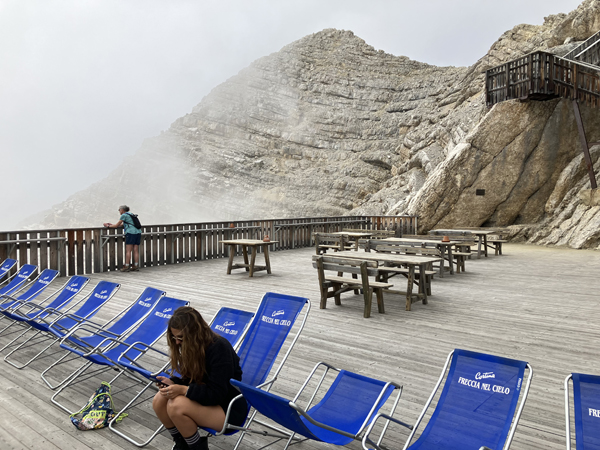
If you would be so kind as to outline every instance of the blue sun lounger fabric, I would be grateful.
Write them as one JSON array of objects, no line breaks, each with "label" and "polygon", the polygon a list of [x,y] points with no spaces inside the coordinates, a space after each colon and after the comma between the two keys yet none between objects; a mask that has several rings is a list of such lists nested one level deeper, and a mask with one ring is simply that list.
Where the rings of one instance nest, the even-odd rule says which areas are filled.
[{"label": "blue sun lounger fabric", "polygon": [[[118,290],[121,284],[105,281],[101,281],[96,286],[91,293],[64,312],[58,311],[52,311],[42,318],[35,317],[24,322],[31,327],[31,331],[37,331],[35,333],[16,347],[5,356],[4,360],[15,367],[21,369],[27,366],[37,359],[43,354],[55,343],[61,339],[75,327],[84,322],[88,321],[98,312],[101,307],[107,303]],[[28,343],[40,336],[47,337],[50,339],[43,339],[47,344],[45,348],[31,358],[28,362],[21,364],[11,361],[11,355],[23,348],[29,348]],[[75,313],[71,310],[77,307]]]},{"label": "blue sun lounger fabric", "polygon": [[247,401],[260,413],[291,431],[310,439],[337,445],[346,445],[353,441],[358,434],[368,425],[377,412],[384,404],[396,387],[385,382],[343,370],[341,370],[321,401],[305,412],[315,421],[346,433],[352,436],[346,435],[323,428],[312,423],[291,406],[291,402],[284,398],[235,380],[231,380],[232,384],[240,390]]},{"label": "blue sun lounger fabric", "polygon": [[90,278],[74,275],[69,280],[52,301],[45,306],[35,303],[30,302],[17,305],[12,309],[3,313],[8,317],[20,322],[32,319],[42,319],[54,311],[58,311],[63,308],[85,287]]},{"label": "blue sun lounger fabric", "polygon": [[17,306],[21,303],[18,301],[31,301],[41,294],[58,275],[58,271],[50,269],[45,269],[28,287],[26,291],[17,296],[6,295],[0,298],[0,312],[3,312],[14,306]]},{"label": "blue sun lounger fabric", "polygon": [[[576,440],[576,450],[600,450],[600,376],[573,373],[571,376],[573,384],[574,411]],[[570,440],[569,431],[567,435]]]},{"label": "blue sun lounger fabric", "polygon": [[245,331],[254,317],[254,313],[237,309],[223,307],[217,312],[210,325],[212,330],[218,334],[226,338],[231,344],[235,348],[238,343],[243,336]]},{"label": "blue sun lounger fabric", "polygon": [[[109,369],[123,370],[118,363],[120,358],[133,362],[137,359],[167,331],[169,321],[174,311],[180,307],[189,305],[189,302],[169,297],[161,297],[152,311],[128,335],[120,339],[108,338],[106,343],[114,343],[105,350],[105,346],[100,344],[96,350],[88,354],[80,355],[89,362],[75,373],[71,377],[51,398],[52,402],[64,410],[73,413],[56,399],[62,392],[78,380],[91,365],[103,366]],[[80,354],[64,342],[59,345],[64,349]]]},{"label": "blue sun lounger fabric", "polygon": [[97,346],[103,343],[110,344],[109,340],[105,342],[106,338],[118,338],[130,330],[149,314],[156,304],[166,293],[162,291],[148,286],[137,299],[122,314],[118,319],[108,325],[101,327],[95,325],[83,323],[79,329],[65,338],[70,342],[61,343],[61,347],[82,356],[92,350]]},{"label": "blue sun lounger fabric", "polygon": [[28,264],[24,264],[19,270],[6,285],[0,288],[0,296],[3,296],[12,294],[18,290],[33,274],[37,270],[37,266]]},{"label": "blue sun lounger fabric", "polygon": [[0,266],[0,280],[14,267],[17,261],[16,260],[8,258],[4,260]]},{"label": "blue sun lounger fabric", "polygon": [[502,450],[509,433],[521,391],[526,362],[458,349],[454,352],[444,387],[434,412],[418,440],[408,448],[412,450],[432,450],[442,448],[450,450],[478,449],[483,446],[496,450]]}]

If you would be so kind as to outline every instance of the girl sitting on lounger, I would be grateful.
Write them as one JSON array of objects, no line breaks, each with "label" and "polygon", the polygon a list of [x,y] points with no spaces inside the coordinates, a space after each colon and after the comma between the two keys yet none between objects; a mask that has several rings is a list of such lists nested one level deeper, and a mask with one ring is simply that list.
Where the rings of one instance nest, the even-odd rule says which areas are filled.
[{"label": "girl sitting on lounger", "polygon": [[[157,377],[159,389],[153,400],[153,408],[158,418],[169,431],[175,441],[173,449],[208,449],[207,438],[199,436],[197,427],[206,427],[221,431],[225,421],[225,416],[229,402],[240,393],[229,382],[231,378],[242,381],[242,373],[238,357],[228,340],[214,333],[198,311],[191,307],[181,307],[176,310],[169,321],[167,333],[167,340],[170,350],[171,368],[182,376]],[[243,398],[234,402],[229,419],[229,423],[239,426],[243,425],[247,412],[247,403]]]}]

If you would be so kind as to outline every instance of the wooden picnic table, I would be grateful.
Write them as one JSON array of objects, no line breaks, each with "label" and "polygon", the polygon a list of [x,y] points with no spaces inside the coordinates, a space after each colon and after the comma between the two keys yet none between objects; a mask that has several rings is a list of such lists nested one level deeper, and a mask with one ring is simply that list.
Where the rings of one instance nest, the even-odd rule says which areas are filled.
[{"label": "wooden picnic table", "polygon": [[487,257],[488,253],[487,249],[488,247],[487,240],[487,236],[491,234],[497,234],[497,231],[492,229],[449,229],[436,229],[429,232],[437,235],[445,234],[452,238],[452,234],[462,233],[466,235],[472,234],[478,237],[478,243],[477,256],[480,260],[482,253],[482,247],[484,256]]},{"label": "wooden picnic table", "polygon": [[[410,312],[412,303],[415,301],[423,300],[423,304],[427,304],[426,271],[426,266],[431,263],[440,261],[442,258],[425,256],[396,254],[372,252],[343,251],[336,253],[336,256],[369,261],[376,261],[384,265],[395,267],[406,266],[408,270],[407,277],[407,288],[406,292],[387,289],[386,292],[402,295],[406,294],[406,310]],[[412,292],[415,279],[415,271],[418,266],[420,278],[419,287],[419,291],[416,295]],[[385,268],[381,268],[382,273],[385,272]]]},{"label": "wooden picnic table", "polygon": [[395,242],[400,243],[405,242],[409,243],[411,242],[423,245],[429,244],[430,245],[435,245],[440,251],[442,260],[440,264],[439,274],[442,279],[444,277],[445,261],[448,261],[449,265],[449,272],[452,276],[454,274],[453,253],[453,247],[460,244],[460,242],[451,240],[447,242],[444,242],[440,240],[423,239],[413,238],[387,238],[383,241]]},{"label": "wooden picnic table", "polygon": [[[227,270],[227,274],[231,274],[232,269],[244,268],[249,273],[249,277],[253,277],[254,273],[258,271],[266,270],[268,274],[271,274],[271,269],[269,255],[269,245],[277,243],[279,241],[267,241],[251,239],[234,239],[230,240],[223,240],[219,242],[225,245],[229,246],[229,258]],[[244,260],[244,264],[240,263],[233,264],[233,260],[237,245],[241,246]],[[263,250],[265,261],[265,265],[255,265],[257,251],[260,248],[264,249]],[[251,248],[251,253],[250,262],[248,259],[248,248]]]},{"label": "wooden picnic table", "polygon": [[347,235],[353,241],[355,246],[355,250],[358,251],[359,240],[362,239],[370,238],[373,234],[367,230],[363,232],[349,231],[343,231],[331,233],[332,234],[343,235]]}]

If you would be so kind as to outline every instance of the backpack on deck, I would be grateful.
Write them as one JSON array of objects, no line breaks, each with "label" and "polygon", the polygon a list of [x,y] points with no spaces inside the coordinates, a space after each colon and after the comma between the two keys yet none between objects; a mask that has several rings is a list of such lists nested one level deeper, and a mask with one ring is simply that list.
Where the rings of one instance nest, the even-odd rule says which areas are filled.
[{"label": "backpack on deck", "polygon": [[138,229],[141,229],[142,227],[141,223],[138,218],[138,215],[130,213],[126,213],[131,217],[133,224],[133,226]]},{"label": "backpack on deck", "polygon": [[[81,410],[71,415],[70,418],[73,424],[80,430],[91,430],[106,427],[113,418],[114,414],[113,406],[109,383],[102,382],[101,386],[96,390],[89,400],[88,404]],[[128,414],[122,414],[117,421],[121,420]]]}]

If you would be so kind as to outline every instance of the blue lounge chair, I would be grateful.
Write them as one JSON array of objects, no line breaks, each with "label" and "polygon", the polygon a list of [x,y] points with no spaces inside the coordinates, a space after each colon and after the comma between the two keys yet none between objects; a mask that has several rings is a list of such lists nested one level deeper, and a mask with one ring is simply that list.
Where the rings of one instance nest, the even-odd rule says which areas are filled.
[{"label": "blue lounge chair", "polygon": [[4,260],[0,266],[0,280],[14,267],[17,261],[16,260],[8,258]]},{"label": "blue lounge chair", "polygon": [[254,313],[237,309],[222,307],[213,318],[210,324],[211,329],[228,340],[235,349],[239,343],[240,343],[246,332],[254,316]]},{"label": "blue lounge chair", "polygon": [[7,295],[15,295],[22,287],[24,283],[31,278],[37,269],[37,266],[28,264],[24,264],[14,276],[10,280],[7,284],[0,289],[0,298]]},{"label": "blue lounge chair", "polygon": [[[22,303],[31,301],[40,295],[60,273],[58,271],[50,269],[44,269],[35,280],[28,285],[26,290],[18,296],[7,294],[0,296],[0,314]],[[6,315],[2,314],[2,318],[6,318]]]},{"label": "blue lounge chair", "polygon": [[[305,298],[273,293],[266,293],[260,303],[238,351],[240,358],[240,364],[243,371],[243,381],[254,386],[263,386],[269,389],[271,385],[276,379],[295,344],[304,326],[310,310],[310,301]],[[281,350],[297,319],[305,305],[307,306],[302,320],[295,334],[277,368],[272,372],[273,366]],[[115,428],[116,420],[109,422],[110,429],[135,445],[142,447],[148,444],[162,429],[161,425],[145,442],[138,441]],[[138,367],[127,364],[126,353],[118,360],[122,365],[152,380],[157,375],[161,374],[161,370],[151,373],[148,369],[144,372]],[[224,427],[220,430],[204,429],[212,435],[231,434],[237,432],[238,427],[228,424],[229,410],[228,410]],[[215,325],[219,321],[215,318],[213,322],[213,329],[218,332]],[[248,424],[252,422],[254,415],[247,420]],[[238,440],[237,447],[243,437],[243,433]],[[166,377],[171,374],[162,372]],[[270,374],[271,378],[266,380]]]},{"label": "blue lounge chair", "polygon": [[[338,445],[346,445],[355,440],[361,440],[365,429],[370,425],[378,411],[382,408],[394,390],[398,389],[396,397],[392,403],[390,415],[393,415],[401,394],[402,387],[395,383],[385,382],[347,371],[337,369],[325,363],[318,363],[292,401],[287,400],[271,393],[236,380],[231,380],[232,384],[239,389],[244,397],[255,410],[282,426],[292,433],[280,432],[275,434],[260,430],[245,430],[249,432],[276,437],[278,442],[281,438],[288,439],[284,449],[288,448],[297,433],[307,439]],[[314,377],[320,367],[324,367],[325,371],[316,386],[306,407],[301,407],[298,401],[300,396]],[[337,372],[336,378],[317,403],[312,406],[329,370]]]},{"label": "blue lounge chair", "polygon": [[69,351],[43,371],[41,376],[50,389],[56,389],[71,378],[79,369],[75,370],[58,384],[53,385],[46,375],[57,365],[77,359],[84,354],[96,350],[97,346],[103,343],[110,345],[110,341],[106,341],[106,338],[120,338],[136,326],[150,313],[156,304],[166,293],[155,288],[147,287],[137,299],[103,325],[98,324],[88,320],[74,327],[61,340],[61,348]]},{"label": "blue lounge chair", "polygon": [[125,372],[117,363],[122,354],[127,353],[129,360],[133,362],[143,355],[146,349],[151,346],[164,335],[167,330],[169,320],[176,309],[183,306],[187,306],[189,302],[168,297],[162,297],[151,312],[127,336],[119,338],[111,337],[104,337],[101,333],[97,333],[100,340],[97,345],[86,353],[81,353],[80,349],[71,346],[72,342],[66,337],[62,339],[61,348],[75,353],[87,360],[86,364],[76,371],[57,391],[51,398],[52,402],[70,414],[74,413],[56,399],[71,386],[78,382],[78,378],[83,376],[87,369],[95,365],[99,368],[92,373],[86,374],[85,379],[107,370],[115,369],[120,372],[109,382],[111,383]]},{"label": "blue lounge chair", "polygon": [[[120,284],[101,280],[92,292],[63,312],[58,310],[45,309],[46,316],[33,318],[24,322],[30,327],[22,335],[32,331],[34,334],[19,344],[6,355],[3,360],[20,370],[39,358],[49,349],[72,329],[83,322],[91,319],[103,305],[107,303],[120,288]],[[35,345],[41,342],[47,344],[42,350],[25,363],[20,364],[12,361],[9,357],[18,351]],[[76,311],[72,312],[76,307]]]},{"label": "blue lounge chair", "polygon": [[573,389],[574,411],[574,418],[576,445],[577,450],[600,450],[600,376],[574,373],[565,378],[565,403],[566,425],[566,446],[567,450],[571,450],[571,422],[569,400],[569,380],[572,380]]},{"label": "blue lounge chair", "polygon": [[[310,310],[310,301],[306,298],[268,292],[264,295],[256,312],[255,317],[239,349],[240,365],[243,371],[242,382],[251,386],[262,388],[268,391],[276,380],[288,357],[303,329]],[[240,436],[234,448],[235,450],[239,446],[245,434],[243,429],[232,424],[228,423],[229,414],[233,404],[241,395],[233,399],[228,409],[224,426],[221,430],[215,430],[208,428],[204,428],[208,433],[213,435],[232,434],[242,429]],[[286,352],[276,369],[272,371],[275,362],[300,313],[306,304],[307,307],[303,319]],[[245,427],[248,428],[255,418],[256,412],[255,410],[246,421]]]},{"label": "blue lounge chair", "polygon": [[[457,450],[486,448],[500,450],[509,448],[527,397],[533,373],[532,368],[527,362],[464,350],[457,349],[450,353],[437,383],[407,440],[404,449],[419,450],[439,449],[442,442],[444,450]],[[417,430],[445,377],[446,380],[434,411],[425,428],[415,442],[410,444]],[[363,449],[373,448],[380,449],[382,434],[376,444],[370,437],[375,420],[363,439]],[[388,420],[407,426],[380,413],[377,418]],[[530,371],[522,395],[525,368]],[[520,395],[521,400],[517,410]]]},{"label": "blue lounge chair", "polygon": [[[149,388],[153,386],[158,376],[170,377],[171,373],[167,371],[170,364],[169,359],[167,354],[153,347],[149,347],[144,350],[144,353],[151,351],[158,354],[166,361],[163,366],[157,370],[153,370],[143,365],[140,360],[133,361],[126,352],[121,355],[117,361],[120,366],[145,385],[118,413],[119,416],[124,413],[132,407],[152,398],[152,397],[139,401],[138,400]],[[239,345],[247,330],[255,313],[226,307],[222,307],[212,319],[210,325],[212,330],[229,340],[234,349]],[[108,425],[113,431],[136,445],[141,446],[147,445],[153,438],[163,430],[163,425],[159,426],[147,441],[143,442],[137,442],[121,430],[114,428],[112,422]]]},{"label": "blue lounge chair", "polygon": [[[63,308],[85,287],[89,280],[88,278],[80,276],[73,276],[59,289],[41,302],[36,302],[24,300],[18,298],[10,308],[1,312],[9,319],[12,319],[12,323],[0,331],[0,334],[14,324],[22,324],[28,320],[36,319],[46,317],[50,312],[47,311],[60,310]],[[0,352],[8,347],[22,335],[19,335],[0,349]]]}]

